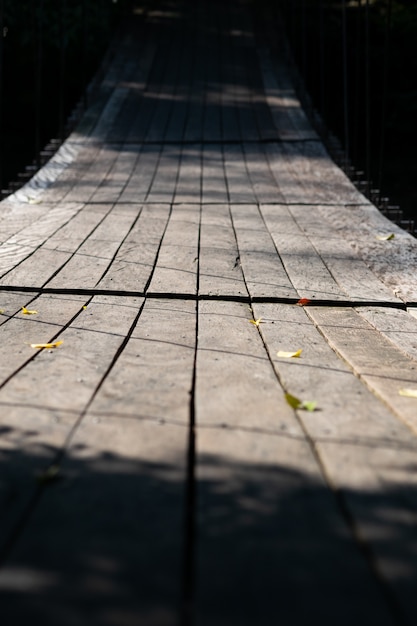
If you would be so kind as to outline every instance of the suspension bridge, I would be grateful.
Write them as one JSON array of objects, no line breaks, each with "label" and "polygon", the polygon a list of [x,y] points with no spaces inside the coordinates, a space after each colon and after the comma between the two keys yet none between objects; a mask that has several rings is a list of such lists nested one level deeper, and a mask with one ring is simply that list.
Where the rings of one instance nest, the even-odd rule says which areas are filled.
[{"label": "suspension bridge", "polygon": [[417,241],[385,218],[332,160],[297,97],[283,49],[269,27],[268,16],[253,16],[246,2],[153,3],[145,10],[135,5],[84,118],[53,157],[23,187],[0,202],[0,499],[0,590],[3,626],[20,626],[36,619],[46,626],[209,625],[400,625],[415,624],[417,411]]}]

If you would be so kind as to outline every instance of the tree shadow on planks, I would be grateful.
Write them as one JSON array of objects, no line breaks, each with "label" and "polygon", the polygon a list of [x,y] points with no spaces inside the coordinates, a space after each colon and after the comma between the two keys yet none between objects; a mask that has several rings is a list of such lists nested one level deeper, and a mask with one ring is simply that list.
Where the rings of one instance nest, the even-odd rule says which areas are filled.
[{"label": "tree shadow on planks", "polygon": [[[184,581],[184,554],[189,538],[184,536],[190,503],[185,496],[185,459],[163,457],[157,462],[128,459],[105,452],[84,458],[83,446],[65,460],[58,479],[42,485],[42,493],[26,508],[37,486],[35,473],[51,456],[51,450],[40,446],[35,453],[4,450],[0,458],[1,512],[0,525],[22,507],[24,526],[14,525],[17,535],[0,572],[0,592],[3,626],[25,626],[33,621],[48,626],[158,626],[193,623],[183,619],[182,605],[184,586],[195,591],[196,623],[213,626],[237,626],[273,624],[303,626],[307,623],[335,626],[404,624],[388,591],[377,583],[370,566],[353,539],[343,514],[327,486],[303,472],[276,464],[233,461],[221,455],[202,454],[197,462],[197,504],[195,512],[196,540],[191,549],[194,566],[191,585]],[[413,539],[406,507],[417,494],[406,486],[387,489],[385,494],[364,490],[345,494],[364,526],[373,529],[374,547],[382,556],[400,597],[414,614],[412,598],[417,566],[411,547]]]}]

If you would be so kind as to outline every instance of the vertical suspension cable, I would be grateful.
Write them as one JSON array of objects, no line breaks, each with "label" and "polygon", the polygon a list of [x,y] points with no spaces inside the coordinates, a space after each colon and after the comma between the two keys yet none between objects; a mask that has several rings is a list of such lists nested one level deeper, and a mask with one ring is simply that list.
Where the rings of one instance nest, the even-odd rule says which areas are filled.
[{"label": "vertical suspension cable", "polygon": [[37,166],[40,167],[41,163],[40,155],[41,147],[41,115],[42,93],[42,68],[43,24],[43,0],[38,0],[35,11],[35,44],[36,48],[35,59],[35,139],[35,155]]},{"label": "vertical suspension cable", "polygon": [[371,163],[370,140],[371,123],[370,118],[370,21],[369,0],[366,0],[365,9],[365,154],[366,168],[367,190],[369,196],[371,186]]},{"label": "vertical suspension cable", "polygon": [[[319,61],[320,103],[320,112],[323,119],[327,118],[326,117],[325,94],[325,52],[324,37],[325,33],[324,22],[324,0],[320,0],[319,5]],[[324,126],[327,128],[327,125]]]},{"label": "vertical suspension cable", "polygon": [[362,0],[357,0],[356,26],[355,59],[355,69],[353,85],[354,89],[353,116],[355,122],[352,129],[352,134],[351,153],[352,159],[356,162],[360,162],[360,139],[361,119],[362,115],[361,111],[362,75],[361,67],[362,68],[361,56],[362,44]]},{"label": "vertical suspension cable", "polygon": [[60,5],[60,15],[59,19],[60,29],[60,53],[59,76],[59,137],[62,142],[64,138],[65,102],[65,81],[66,59],[67,36],[66,29],[66,0],[61,0]]},{"label": "vertical suspension cable", "polygon": [[392,8],[392,0],[387,0],[386,5],[386,16],[385,25],[384,48],[383,74],[382,95],[381,116],[380,139],[379,157],[378,174],[378,189],[381,190],[382,186],[382,182],[384,161],[386,130],[386,119],[388,84],[388,78],[389,70],[388,66],[389,62],[390,42]]},{"label": "vertical suspension cable", "polygon": [[87,0],[82,0],[82,65],[82,79],[83,101],[83,107],[86,108],[87,106],[87,74],[86,70],[87,54],[87,42],[88,38],[87,23]]},{"label": "vertical suspension cable", "polygon": [[0,200],[1,198],[1,191],[3,184],[3,166],[4,150],[3,127],[3,109],[2,105],[3,101],[3,49],[4,43],[3,41],[5,33],[4,30],[5,26],[4,15],[4,0],[0,0]]},{"label": "vertical suspension cable", "polygon": [[345,161],[345,166],[347,166],[350,152],[349,131],[349,114],[348,110],[349,106],[348,97],[348,71],[347,48],[347,31],[346,0],[342,0],[342,37],[343,59],[343,105],[344,127],[344,146],[346,162]]}]

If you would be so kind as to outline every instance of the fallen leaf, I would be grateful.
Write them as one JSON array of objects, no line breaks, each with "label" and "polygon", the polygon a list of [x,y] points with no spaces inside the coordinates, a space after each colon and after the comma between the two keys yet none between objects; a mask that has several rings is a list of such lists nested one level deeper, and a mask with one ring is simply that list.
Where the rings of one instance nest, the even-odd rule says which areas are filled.
[{"label": "fallen leaf", "polygon": [[4,313],[5,311],[6,310],[0,309],[0,314]]},{"label": "fallen leaf", "polygon": [[85,311],[87,309],[87,305],[85,305],[82,307]]},{"label": "fallen leaf", "polygon": [[58,341],[50,343],[40,343],[30,344],[31,347],[37,349],[44,349],[42,348],[48,349],[52,349],[57,347],[63,343],[63,340],[59,341]]},{"label": "fallen leaf", "polygon": [[399,395],[407,397],[416,398],[417,398],[417,389],[410,389],[404,388],[406,389],[400,389],[399,391]]},{"label": "fallen leaf", "polygon": [[249,320],[250,322],[251,323],[257,327],[259,327],[260,323],[262,323],[262,318],[260,318],[256,320],[253,319]]},{"label": "fallen leaf", "polygon": [[29,204],[40,204],[41,202],[42,201],[33,197],[27,196],[26,195],[26,199]]},{"label": "fallen leaf", "polygon": [[292,408],[297,409],[307,410],[307,411],[311,412],[315,411],[317,405],[317,401],[303,401],[296,397],[288,393],[285,393],[285,397],[287,402]]},{"label": "fallen leaf", "polygon": [[300,400],[294,396],[288,393],[285,393],[285,396],[287,403],[295,409],[299,408],[301,404],[301,400]]},{"label": "fallen leaf", "polygon": [[34,310],[30,310],[23,306],[22,307],[22,314],[29,315],[33,315],[38,314],[38,311]]},{"label": "fallen leaf", "polygon": [[310,304],[311,300],[307,298],[302,298],[295,304],[298,306],[305,306],[309,304]]},{"label": "fallen leaf", "polygon": [[45,470],[45,471],[38,474],[36,478],[37,478],[37,481],[43,484],[52,482],[56,480],[59,476],[58,476],[60,469],[58,465],[51,465],[50,467]]},{"label": "fallen leaf", "polygon": [[395,234],[394,233],[390,233],[388,234],[382,235],[378,235],[377,234],[376,239],[383,241],[385,241],[393,239],[395,236]]},{"label": "fallen leaf", "polygon": [[299,350],[291,352],[287,351],[278,351],[277,354],[278,357],[287,358],[296,358],[300,357],[301,353],[302,353],[302,349],[299,349]]},{"label": "fallen leaf", "polygon": [[300,404],[302,405],[298,408],[304,409],[310,412],[316,411],[315,410],[317,406],[317,402],[315,401],[304,401]]}]

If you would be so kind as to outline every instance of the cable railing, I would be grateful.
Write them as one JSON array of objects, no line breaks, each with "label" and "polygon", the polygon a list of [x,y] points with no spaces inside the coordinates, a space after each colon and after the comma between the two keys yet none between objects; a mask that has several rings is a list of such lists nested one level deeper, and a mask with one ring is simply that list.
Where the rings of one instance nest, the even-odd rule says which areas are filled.
[{"label": "cable railing", "polygon": [[124,13],[132,0],[0,0],[0,188],[2,199],[23,185],[54,153],[75,125],[87,103],[89,82],[96,71]]},{"label": "cable railing", "polygon": [[[413,147],[417,140],[417,126],[414,121],[417,111],[417,86],[412,77],[417,75],[417,3],[406,0],[279,0],[275,3],[271,0],[284,22],[289,47],[297,68],[297,85],[304,104],[333,156],[364,194],[372,200],[384,214],[410,232],[415,233],[417,194],[415,186],[416,157]],[[401,203],[401,208],[389,200],[388,193]]]}]

